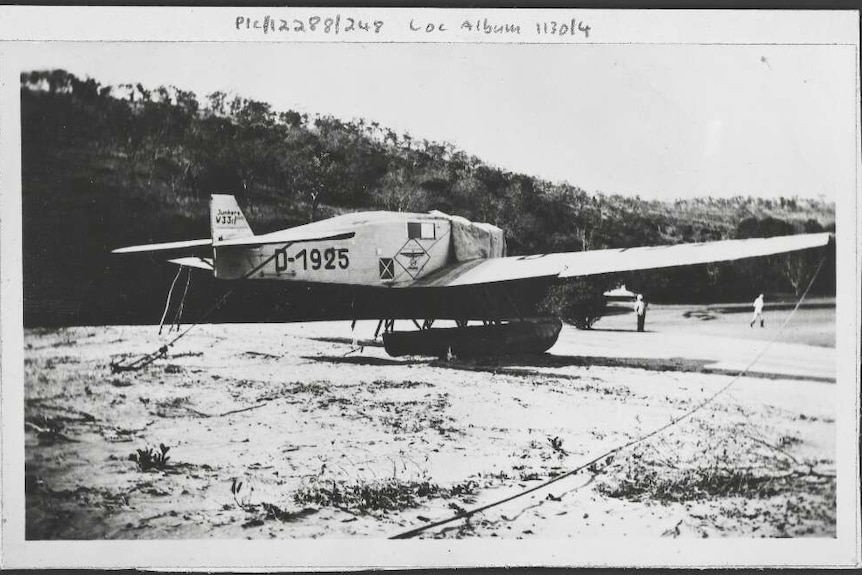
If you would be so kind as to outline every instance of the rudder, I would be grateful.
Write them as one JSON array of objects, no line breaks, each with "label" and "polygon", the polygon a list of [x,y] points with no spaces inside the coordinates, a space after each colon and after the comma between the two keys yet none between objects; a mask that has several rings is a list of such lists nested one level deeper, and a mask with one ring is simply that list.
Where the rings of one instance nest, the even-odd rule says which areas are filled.
[{"label": "rudder", "polygon": [[230,195],[212,194],[211,199],[210,214],[212,239],[215,246],[219,242],[238,238],[255,236],[238,204],[234,196]]}]

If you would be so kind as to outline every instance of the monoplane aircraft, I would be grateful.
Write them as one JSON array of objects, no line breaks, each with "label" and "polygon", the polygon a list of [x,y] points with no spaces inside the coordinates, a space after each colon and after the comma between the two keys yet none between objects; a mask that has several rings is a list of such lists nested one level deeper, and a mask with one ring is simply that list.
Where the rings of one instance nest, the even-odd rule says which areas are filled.
[{"label": "monoplane aircraft", "polygon": [[[573,278],[610,273],[681,266],[764,256],[827,245],[830,234],[824,233],[672,245],[529,255],[507,257],[504,233],[499,227],[437,212],[411,213],[376,211],[351,213],[270,233],[255,235],[233,195],[212,195],[210,208],[211,238],[119,248],[113,253],[170,252],[173,264],[206,270],[220,281],[295,282],[310,286],[341,286],[350,291],[350,319],[377,319],[384,330],[384,347],[392,355],[412,354],[423,355],[464,355],[544,352],[555,343],[562,326],[560,318],[539,317],[525,299],[538,288]],[[395,319],[413,320],[417,331],[394,331]],[[455,328],[432,328],[435,319],[456,320]],[[480,321],[481,325],[467,325],[471,321]]]}]

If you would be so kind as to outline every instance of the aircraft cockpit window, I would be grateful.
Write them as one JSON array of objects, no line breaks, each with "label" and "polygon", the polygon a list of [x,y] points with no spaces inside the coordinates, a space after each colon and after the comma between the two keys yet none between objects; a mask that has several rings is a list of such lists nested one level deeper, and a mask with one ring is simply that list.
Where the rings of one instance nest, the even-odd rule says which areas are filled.
[{"label": "aircraft cockpit window", "polygon": [[436,233],[435,224],[432,222],[408,222],[408,239],[436,239]]}]

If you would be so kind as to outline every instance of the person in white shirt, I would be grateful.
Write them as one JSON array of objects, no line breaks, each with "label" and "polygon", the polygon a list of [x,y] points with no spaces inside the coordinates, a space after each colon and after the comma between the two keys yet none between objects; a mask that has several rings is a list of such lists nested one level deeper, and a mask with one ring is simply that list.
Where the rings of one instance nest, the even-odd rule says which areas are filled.
[{"label": "person in white shirt", "polygon": [[646,309],[646,303],[643,299],[642,294],[638,294],[636,303],[634,308],[637,316],[637,332],[643,332],[644,330]]},{"label": "person in white shirt", "polygon": [[763,309],[764,303],[763,294],[761,294],[754,300],[753,305],[754,307],[752,319],[750,323],[750,327],[753,327],[757,320],[759,319],[761,327],[764,327]]}]

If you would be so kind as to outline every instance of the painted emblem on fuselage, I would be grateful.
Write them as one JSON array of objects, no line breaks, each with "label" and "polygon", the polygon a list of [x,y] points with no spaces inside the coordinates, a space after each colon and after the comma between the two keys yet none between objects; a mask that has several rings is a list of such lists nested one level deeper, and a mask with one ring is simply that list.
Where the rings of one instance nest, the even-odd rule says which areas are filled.
[{"label": "painted emblem on fuselage", "polygon": [[406,270],[413,272],[419,272],[430,259],[429,255],[419,242],[414,239],[410,239],[399,251],[399,256],[407,259],[406,263],[399,260]]}]

